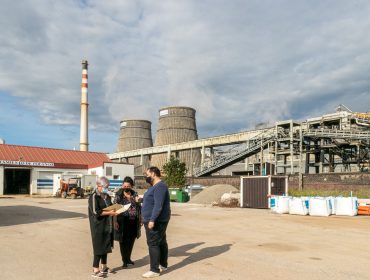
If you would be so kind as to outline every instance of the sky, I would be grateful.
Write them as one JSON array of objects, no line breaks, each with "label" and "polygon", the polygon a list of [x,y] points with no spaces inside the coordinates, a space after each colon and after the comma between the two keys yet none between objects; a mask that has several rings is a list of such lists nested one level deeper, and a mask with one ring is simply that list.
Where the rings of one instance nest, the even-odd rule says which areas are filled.
[{"label": "sky", "polygon": [[168,106],[189,106],[196,109],[198,136],[202,138],[252,129],[259,123],[273,123],[287,119],[302,120],[333,112],[339,104],[344,104],[354,111],[365,112],[370,109],[370,2],[366,0],[194,0],[129,1],[117,0],[102,1],[98,0],[0,0],[0,138],[11,144],[73,149],[79,147],[81,61],[86,58],[89,62],[89,141],[91,151],[115,152],[119,135],[119,122],[124,119],[146,119],[152,121],[152,132],[155,137],[160,108]]}]

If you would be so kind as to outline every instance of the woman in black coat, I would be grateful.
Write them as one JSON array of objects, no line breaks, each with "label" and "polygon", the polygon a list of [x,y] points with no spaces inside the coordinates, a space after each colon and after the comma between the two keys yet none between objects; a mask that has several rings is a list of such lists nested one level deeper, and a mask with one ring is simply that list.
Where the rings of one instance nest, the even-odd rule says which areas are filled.
[{"label": "woman in black coat", "polygon": [[[93,271],[92,276],[98,278],[104,278],[110,271],[107,265],[107,254],[112,252],[113,242],[113,221],[112,217],[117,215],[114,210],[110,211],[103,211],[103,209],[111,205],[112,205],[111,199],[107,192],[108,191],[109,181],[106,177],[100,177],[97,182],[96,190],[90,195],[88,202],[88,210],[93,249],[94,256],[93,265]],[[101,262],[102,270],[99,269],[99,262]]]},{"label": "woman in black coat", "polygon": [[134,263],[131,259],[131,255],[134,245],[135,239],[140,237],[141,233],[141,206],[138,198],[135,191],[133,189],[134,182],[133,182],[132,178],[127,176],[124,179],[122,187],[116,194],[115,199],[115,203],[119,203],[125,205],[131,203],[130,208],[125,212],[117,216],[115,224],[115,240],[119,241],[120,245],[120,250],[123,263],[123,268],[127,268],[129,264],[130,265],[134,265]]}]

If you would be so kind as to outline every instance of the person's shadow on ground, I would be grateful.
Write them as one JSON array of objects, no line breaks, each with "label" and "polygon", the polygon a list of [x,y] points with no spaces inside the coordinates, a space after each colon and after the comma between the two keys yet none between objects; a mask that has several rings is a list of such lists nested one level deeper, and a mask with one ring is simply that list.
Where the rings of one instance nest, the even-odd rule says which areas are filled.
[{"label": "person's shadow on ground", "polygon": [[24,224],[37,223],[41,222],[61,219],[80,218],[85,218],[89,217],[85,214],[76,212],[65,211],[54,209],[35,206],[23,205],[17,205],[15,206],[0,206],[0,227],[17,225]]},{"label": "person's shadow on ground", "polygon": [[[169,273],[176,270],[186,266],[186,265],[201,261],[208,258],[214,257],[218,255],[222,254],[229,250],[232,245],[233,244],[226,244],[218,246],[213,246],[200,249],[198,252],[181,254],[178,256],[187,256],[187,258],[186,258],[180,262],[174,265],[170,265],[165,273]],[[176,254],[178,248],[174,248]],[[172,254],[171,254],[168,256],[176,256]]]},{"label": "person's shadow on ground", "polygon": [[[170,265],[168,269],[165,273],[168,273],[186,266],[186,265],[200,261],[209,258],[222,254],[229,250],[232,244],[226,244],[218,246],[213,246],[200,249],[199,251],[194,253],[187,252],[194,248],[204,244],[204,242],[199,242],[197,243],[186,244],[175,248],[169,249],[169,257],[179,257],[186,256],[186,258],[180,262],[174,265]],[[144,266],[149,264],[149,256],[146,256],[141,259],[135,261],[135,265],[131,268],[136,268]],[[119,267],[112,269],[115,271],[121,270],[123,267]]]}]

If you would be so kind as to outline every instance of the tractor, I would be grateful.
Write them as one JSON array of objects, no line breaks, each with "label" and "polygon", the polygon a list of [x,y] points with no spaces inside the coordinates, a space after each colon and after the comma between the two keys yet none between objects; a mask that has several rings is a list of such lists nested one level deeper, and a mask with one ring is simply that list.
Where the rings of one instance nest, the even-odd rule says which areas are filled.
[{"label": "tractor", "polygon": [[84,198],[85,194],[85,190],[81,187],[81,178],[78,177],[74,178],[70,178],[67,180],[60,179],[60,187],[57,193],[57,197],[58,196],[65,198],[69,196],[73,199],[77,198],[78,197]]}]

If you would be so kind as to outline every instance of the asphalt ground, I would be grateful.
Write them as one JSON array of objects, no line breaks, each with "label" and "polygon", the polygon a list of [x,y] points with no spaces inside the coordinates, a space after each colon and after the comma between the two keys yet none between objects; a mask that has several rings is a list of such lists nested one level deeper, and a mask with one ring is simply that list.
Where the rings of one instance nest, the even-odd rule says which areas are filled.
[{"label": "asphalt ground", "polygon": [[[346,279],[370,279],[370,217],[363,216],[353,217],[308,217],[272,214],[269,210],[222,208],[192,204],[182,204],[172,203],[172,217],[167,231],[169,248],[169,269],[158,279],[269,279],[299,280],[303,279]],[[1,279],[91,279],[92,261],[92,248],[87,213],[87,199],[32,198],[19,196],[14,198],[0,197],[0,255]],[[123,270],[117,242],[112,254],[108,254],[108,265],[117,272],[107,277],[111,279],[141,279],[141,275],[149,269],[149,261],[144,230],[141,238],[136,241],[132,258],[136,265]]]}]

